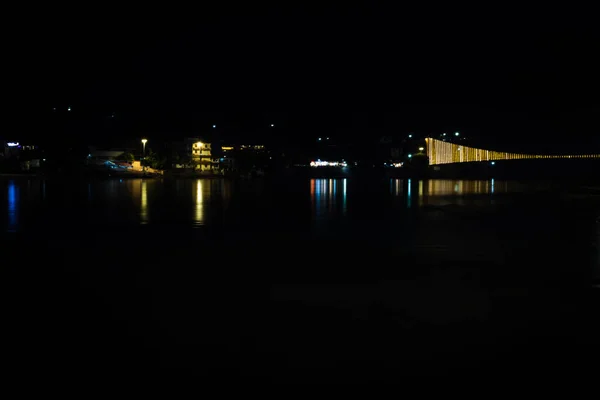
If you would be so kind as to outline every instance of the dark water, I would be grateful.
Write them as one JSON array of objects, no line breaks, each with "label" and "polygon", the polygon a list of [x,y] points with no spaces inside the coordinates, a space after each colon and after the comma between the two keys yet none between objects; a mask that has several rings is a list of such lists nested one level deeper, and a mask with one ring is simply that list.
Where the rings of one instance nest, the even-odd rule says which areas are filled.
[{"label": "dark water", "polygon": [[506,181],[417,180],[385,179],[369,182],[341,179],[320,179],[273,182],[205,179],[168,181],[152,180],[121,180],[86,182],[28,180],[2,181],[2,206],[7,212],[2,214],[1,227],[8,232],[29,232],[41,229],[70,226],[89,231],[95,229],[135,229],[145,225],[160,227],[172,224],[180,229],[191,228],[229,229],[236,226],[246,230],[248,223],[261,221],[251,230],[262,230],[273,224],[293,227],[314,236],[326,235],[328,230],[325,221],[347,221],[358,222],[365,216],[379,224],[400,222],[418,208],[451,204],[480,206],[493,205],[506,201],[505,195],[538,192],[552,187],[549,183],[523,184]]},{"label": "dark water", "polygon": [[530,376],[532,367],[542,375],[556,374],[569,364],[570,373],[593,377],[593,369],[584,368],[584,361],[595,354],[598,300],[591,281],[598,272],[597,198],[584,189],[546,182],[359,179],[349,178],[277,181],[181,180],[121,180],[85,182],[26,180],[0,181],[0,227],[3,231],[1,252],[12,305],[8,320],[17,349],[10,361],[25,367],[34,358],[39,369],[58,373],[101,376],[110,372],[189,375],[227,380],[258,379],[279,382],[400,382],[410,376],[487,375],[493,371],[520,377]]}]

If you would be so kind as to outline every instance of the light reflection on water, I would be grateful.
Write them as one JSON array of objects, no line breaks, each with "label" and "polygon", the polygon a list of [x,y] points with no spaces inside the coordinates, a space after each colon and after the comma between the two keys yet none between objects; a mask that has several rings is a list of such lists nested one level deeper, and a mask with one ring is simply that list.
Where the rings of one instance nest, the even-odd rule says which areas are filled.
[{"label": "light reflection on water", "polygon": [[[472,204],[484,202],[511,201],[510,197],[499,197],[505,193],[516,193],[535,190],[537,184],[523,184],[518,182],[490,180],[469,181],[463,180],[439,180],[393,179],[382,181],[326,178],[322,179],[311,179],[298,193],[298,200],[309,191],[310,201],[289,201],[276,192],[267,195],[276,207],[266,207],[264,203],[255,203],[257,192],[264,191],[264,182],[260,181],[241,184],[234,181],[222,179],[203,179],[168,181],[145,179],[94,181],[64,186],[51,182],[7,181],[2,192],[2,206],[6,202],[2,228],[11,231],[26,229],[23,224],[35,226],[38,222],[37,215],[54,222],[66,218],[74,222],[107,225],[129,223],[144,225],[176,222],[196,226],[202,226],[240,220],[239,216],[256,217],[261,212],[266,212],[265,217],[281,220],[276,213],[283,215],[297,215],[310,210],[313,220],[340,220],[361,215],[358,219],[389,208],[415,209],[425,205],[448,204]],[[41,226],[51,227],[52,223]]]},{"label": "light reflection on water", "polygon": [[204,210],[203,193],[203,189],[202,180],[198,179],[195,183],[195,216],[194,221],[196,225],[204,225]]},{"label": "light reflection on water", "polygon": [[[347,211],[347,179],[311,179],[310,184],[310,189],[311,201],[313,212],[317,218],[330,214],[337,214],[346,215]],[[341,186],[341,190],[338,192],[338,186]]]},{"label": "light reflection on water", "polygon": [[[495,182],[495,180],[478,180],[474,181],[458,180],[418,180],[418,197],[434,196],[457,196],[474,195],[495,194],[517,192],[523,189],[512,184],[512,187],[508,181]],[[393,196],[403,196],[406,187],[406,196],[409,203],[411,201],[414,183],[412,179],[402,180],[404,179],[390,179],[390,191]]]},{"label": "light reflection on water", "polygon": [[147,185],[147,181],[145,180],[141,180],[140,185],[141,185],[140,208],[140,224],[146,224],[149,222],[148,213],[148,208]]},{"label": "light reflection on water", "polygon": [[14,181],[9,181],[8,186],[7,192],[8,208],[7,212],[8,214],[8,225],[7,230],[10,232],[16,232],[18,225],[19,199],[20,193],[19,188]]},{"label": "light reflection on water", "polygon": [[[404,201],[407,208],[412,208],[434,203],[445,198],[444,202],[454,202],[463,204],[469,196],[494,195],[505,193],[519,192],[527,190],[516,182],[488,180],[418,180],[410,179],[390,179],[389,188],[392,195]],[[347,214],[347,191],[348,179],[310,179],[310,191],[313,214],[317,219],[329,216]],[[343,188],[338,191],[338,187]]]}]

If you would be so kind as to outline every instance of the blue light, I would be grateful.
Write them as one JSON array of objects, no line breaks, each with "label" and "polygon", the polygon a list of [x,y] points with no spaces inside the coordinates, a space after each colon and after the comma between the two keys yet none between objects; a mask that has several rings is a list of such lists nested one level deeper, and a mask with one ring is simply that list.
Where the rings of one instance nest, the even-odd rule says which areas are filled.
[{"label": "blue light", "polygon": [[495,165],[495,161],[493,161],[492,160],[491,165]]},{"label": "blue light", "polygon": [[8,188],[8,202],[9,210],[13,210],[15,206],[16,202],[16,192],[15,185],[13,181],[10,181]]},{"label": "blue light", "polygon": [[459,136],[459,132],[455,132],[455,136]]},{"label": "blue light", "polygon": [[213,128],[216,128],[216,125],[212,125]]},{"label": "blue light", "polygon": [[18,224],[18,204],[19,192],[18,188],[15,184],[14,181],[10,181],[8,185],[8,232],[15,232]]},{"label": "blue light", "polygon": [[343,212],[345,215],[347,208],[347,199],[346,201],[347,193],[347,181],[345,177],[343,180]]},{"label": "blue light", "polygon": [[412,138],[412,136],[414,135],[410,134],[409,133],[408,138]]},{"label": "blue light", "polygon": [[412,205],[411,187],[412,185],[411,179],[408,179],[407,192],[407,206],[409,209]]},{"label": "blue light", "polygon": [[408,154],[408,158],[412,158],[412,154]]}]

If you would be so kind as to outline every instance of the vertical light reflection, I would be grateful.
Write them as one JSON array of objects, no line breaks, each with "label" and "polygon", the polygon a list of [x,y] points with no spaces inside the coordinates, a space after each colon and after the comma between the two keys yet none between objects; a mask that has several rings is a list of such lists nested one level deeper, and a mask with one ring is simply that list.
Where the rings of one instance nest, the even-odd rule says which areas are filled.
[{"label": "vertical light reflection", "polygon": [[15,232],[18,227],[19,196],[19,188],[15,184],[15,182],[11,180],[8,184],[8,211],[7,209],[8,217],[8,228],[7,226],[9,232]]},{"label": "vertical light reflection", "polygon": [[408,179],[407,188],[407,206],[409,209],[412,205],[411,190],[411,183],[412,185],[411,179]]},{"label": "vertical light reflection", "polygon": [[321,188],[319,197],[317,201],[321,204],[320,208],[321,210],[321,214],[323,214],[323,210],[324,208],[326,212],[327,210],[327,182],[325,179],[321,179],[320,182]]},{"label": "vertical light reflection", "polygon": [[403,180],[401,179],[393,179],[390,184],[391,188],[391,194],[395,196],[400,196],[403,192],[403,186],[402,188]]},{"label": "vertical light reflection", "polygon": [[320,219],[330,214],[341,212],[344,216],[347,211],[347,179],[340,180],[326,178],[328,179],[310,179],[310,188],[311,202],[313,214],[316,218]]},{"label": "vertical light reflection", "polygon": [[423,180],[420,180],[419,183],[418,190],[418,194],[419,206],[422,206],[423,202]]},{"label": "vertical light reflection", "polygon": [[312,199],[314,205],[315,213],[317,216],[320,212],[320,202],[321,188],[321,184],[320,180],[312,179],[311,184],[314,188]]},{"label": "vertical light reflection", "polygon": [[331,179],[329,179],[329,181],[327,185],[328,199],[328,209],[330,212],[333,211],[334,206],[333,201],[333,188],[332,190],[333,184],[333,180]]},{"label": "vertical light reflection", "polygon": [[196,225],[204,225],[204,214],[203,189],[202,180],[198,179],[195,186],[195,216],[194,220]]},{"label": "vertical light reflection", "polygon": [[141,180],[141,191],[140,218],[140,223],[143,224],[147,224],[148,222],[148,213],[147,190],[147,184],[146,180]]},{"label": "vertical light reflection", "polygon": [[343,180],[343,215],[346,215],[347,209],[347,200],[346,202],[347,194],[347,180],[345,177]]},{"label": "vertical light reflection", "polygon": [[337,198],[337,179],[333,181],[333,197],[336,198]]},{"label": "vertical light reflection", "polygon": [[491,180],[491,184],[490,193],[493,194],[494,194],[494,191],[495,187],[494,189],[495,182],[493,177]]}]

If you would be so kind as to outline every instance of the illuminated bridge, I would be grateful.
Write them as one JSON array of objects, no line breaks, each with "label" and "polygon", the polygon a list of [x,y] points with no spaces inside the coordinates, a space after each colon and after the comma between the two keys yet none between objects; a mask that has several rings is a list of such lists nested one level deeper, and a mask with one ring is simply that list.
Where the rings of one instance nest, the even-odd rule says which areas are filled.
[{"label": "illuminated bridge", "polygon": [[429,159],[429,165],[435,165],[456,163],[475,162],[510,160],[535,159],[565,159],[569,158],[578,159],[600,159],[600,154],[557,155],[541,155],[512,153],[481,149],[451,143],[431,138],[426,138],[427,150],[427,155]]}]

